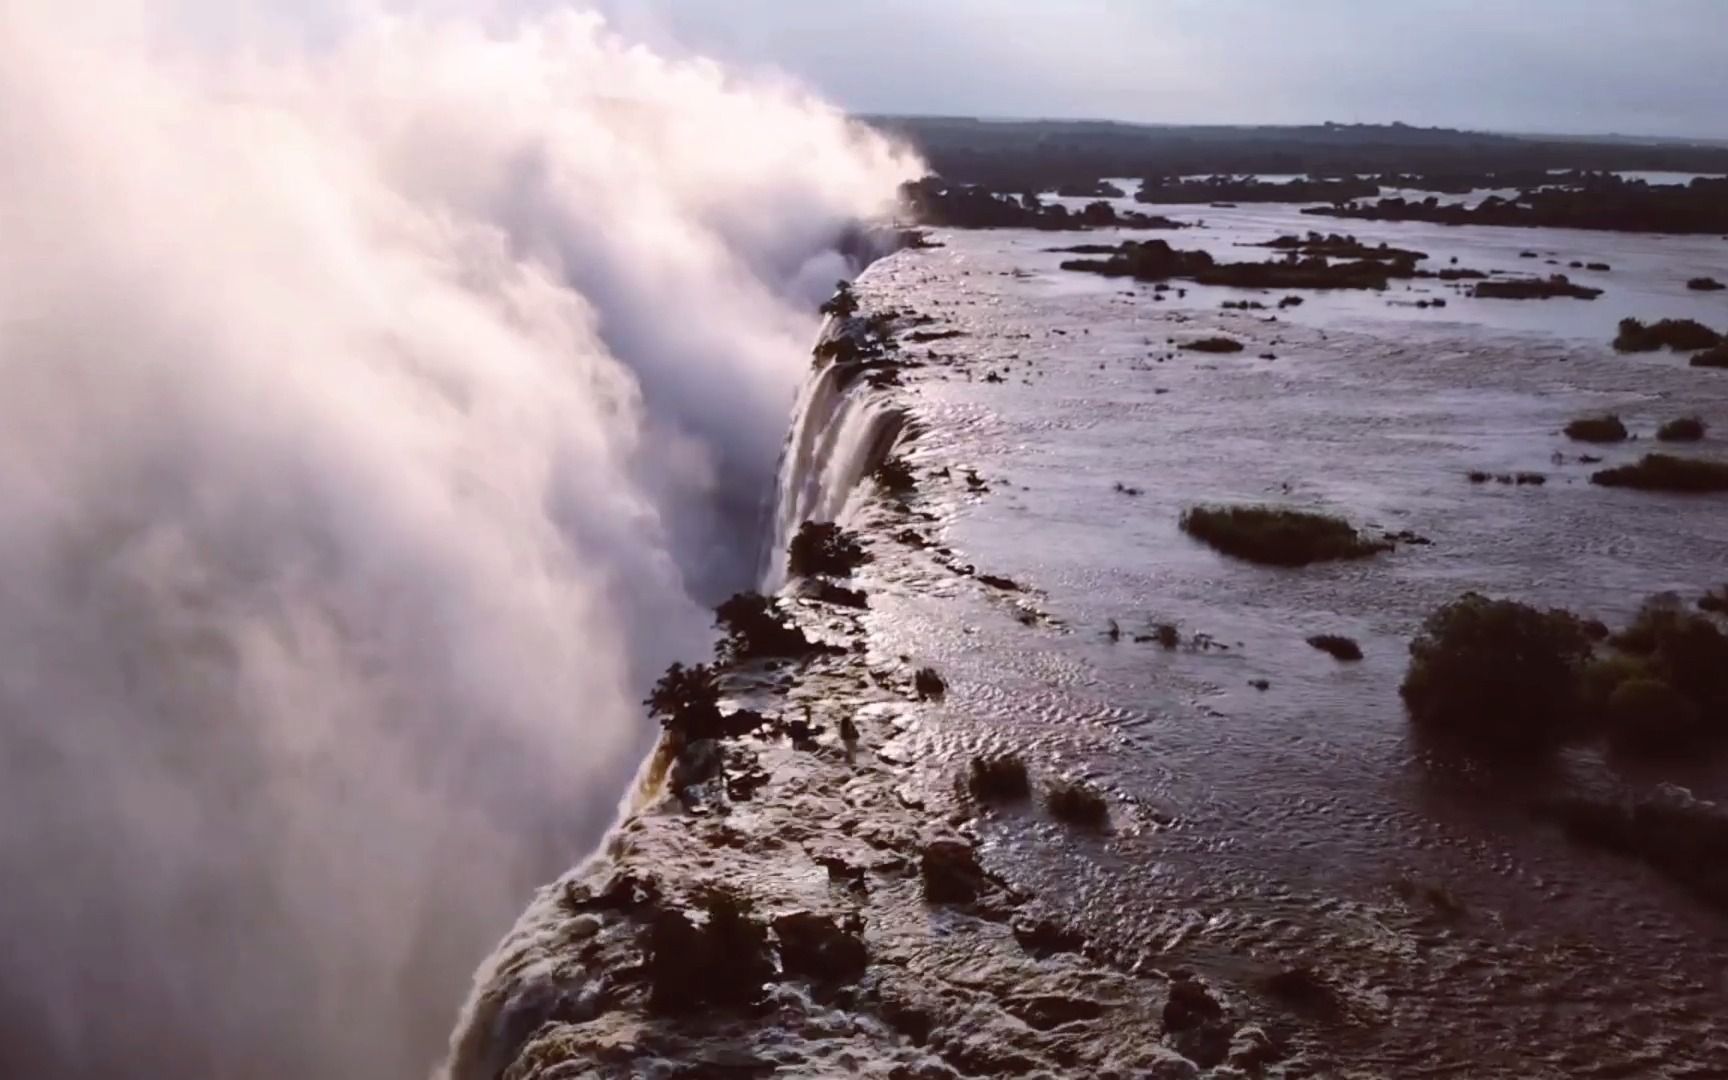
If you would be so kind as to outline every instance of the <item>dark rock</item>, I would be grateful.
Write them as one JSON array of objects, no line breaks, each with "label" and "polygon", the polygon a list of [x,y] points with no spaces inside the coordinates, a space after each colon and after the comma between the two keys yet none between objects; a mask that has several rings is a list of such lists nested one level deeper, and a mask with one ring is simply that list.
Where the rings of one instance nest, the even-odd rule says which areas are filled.
[{"label": "dark rock", "polygon": [[977,900],[988,880],[977,861],[975,848],[961,838],[937,838],[926,845],[920,857],[920,870],[926,901],[937,904],[966,904]]},{"label": "dark rock", "polygon": [[1308,967],[1295,967],[1278,972],[1265,978],[1261,984],[1265,992],[1295,1010],[1317,1016],[1332,1018],[1342,1013],[1342,1005],[1336,990],[1322,977]]},{"label": "dark rock", "polygon": [[1340,635],[1322,634],[1309,637],[1306,642],[1313,647],[1328,654],[1341,661],[1353,661],[1362,660],[1363,654],[1359,645],[1352,639]]},{"label": "dark rock", "polygon": [[1011,928],[1016,940],[1026,952],[1036,957],[1044,957],[1060,953],[1080,952],[1087,943],[1084,935],[1049,918],[1037,918],[1029,916],[1022,916],[1015,919]]},{"label": "dark rock", "polygon": [[1686,284],[1689,290],[1698,291],[1715,291],[1722,290],[1728,287],[1718,280],[1708,276],[1701,276],[1689,279]]},{"label": "dark rock", "polygon": [[760,999],[765,983],[773,977],[774,969],[768,946],[767,928],[754,915],[748,900],[738,894],[715,889],[698,900],[699,914],[667,906],[656,911],[649,922],[646,971],[650,986],[650,1005],[656,1012],[677,1013],[702,1008],[734,1009],[748,1007]]},{"label": "dark rock", "polygon": [[1616,350],[1626,352],[1646,352],[1666,348],[1678,351],[1693,351],[1711,349],[1722,343],[1721,335],[1709,327],[1690,319],[1663,319],[1649,325],[1635,318],[1626,318],[1619,322],[1617,335],[1612,344]]},{"label": "dark rock", "polygon": [[1657,440],[1671,442],[1694,442],[1703,439],[1707,427],[1700,419],[1693,417],[1676,419],[1665,423],[1658,429]]},{"label": "dark rock", "polygon": [[1095,1020],[1104,1013],[1104,1005],[1093,999],[1053,994],[1040,994],[1009,999],[1004,1006],[1006,1010],[1036,1030],[1045,1031],[1071,1022]]},{"label": "dark rock", "polygon": [[1082,781],[1064,778],[1051,782],[1045,791],[1045,804],[1051,815],[1066,823],[1093,830],[1101,830],[1109,824],[1108,805],[1103,795],[1094,788]]},{"label": "dark rock", "polygon": [[851,982],[863,974],[868,962],[868,950],[856,926],[839,924],[832,917],[805,911],[778,916],[773,920],[772,927],[779,941],[782,966],[786,973],[831,982]]},{"label": "dark rock", "polygon": [[914,690],[919,700],[938,700],[945,696],[946,682],[932,667],[922,667],[914,674]]}]

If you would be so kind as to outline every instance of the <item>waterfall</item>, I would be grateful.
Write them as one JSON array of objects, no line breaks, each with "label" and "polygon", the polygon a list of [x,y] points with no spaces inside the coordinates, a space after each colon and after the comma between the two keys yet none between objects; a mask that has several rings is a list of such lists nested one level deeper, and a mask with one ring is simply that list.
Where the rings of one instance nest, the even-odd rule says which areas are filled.
[{"label": "waterfall", "polygon": [[861,342],[868,332],[866,320],[829,318],[823,325],[815,351],[818,366],[801,391],[780,465],[770,536],[772,545],[765,554],[762,578],[764,592],[779,591],[787,582],[786,554],[789,543],[803,522],[841,520],[858,482],[887,457],[906,428],[906,411],[875,390],[866,377],[868,363],[822,358],[823,345],[843,339]]}]

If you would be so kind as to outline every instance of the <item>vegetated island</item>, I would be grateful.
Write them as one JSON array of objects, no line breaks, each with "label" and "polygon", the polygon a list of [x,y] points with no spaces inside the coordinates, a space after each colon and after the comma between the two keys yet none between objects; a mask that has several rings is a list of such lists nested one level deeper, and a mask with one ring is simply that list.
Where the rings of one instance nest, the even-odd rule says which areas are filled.
[{"label": "vegetated island", "polygon": [[863,116],[863,122],[913,147],[936,173],[958,183],[982,184],[999,191],[1041,191],[1097,183],[1099,178],[1291,175],[1313,179],[1373,177],[1384,186],[1459,192],[1479,187],[1522,188],[1551,183],[1579,184],[1584,172],[1555,174],[1553,170],[1618,171],[1649,170],[1728,175],[1728,147],[1677,140],[1520,136],[1410,125],[1325,123],[1283,126],[1158,125],[1079,120],[992,120],[959,116]]},{"label": "vegetated island", "polygon": [[1533,188],[1509,199],[1492,195],[1473,206],[1430,198],[1414,201],[1395,196],[1370,203],[1357,202],[1305,208],[1303,214],[1378,221],[1418,221],[1452,225],[1482,225],[1539,228],[1563,228],[1680,234],[1728,234],[1728,178],[1698,178],[1685,185],[1652,185],[1642,180],[1602,174],[1585,177],[1574,186]]},{"label": "vegetated island", "polygon": [[934,227],[971,229],[1018,228],[1058,231],[1082,230],[1095,228],[1178,229],[1186,226],[1166,217],[1131,211],[1119,211],[1107,201],[1098,200],[1075,212],[1060,204],[1043,202],[1036,193],[1030,191],[1014,195],[1000,194],[980,185],[958,184],[934,176],[904,183],[899,190],[902,207],[916,224]]},{"label": "vegetated island", "polygon": [[[1690,611],[1675,597],[1652,598],[1621,633],[1563,610],[1545,610],[1471,593],[1433,612],[1410,647],[1411,660],[1401,691],[1413,727],[1441,749],[1525,763],[1570,745],[1600,743],[1615,757],[1656,760],[1694,757],[1728,743],[1728,634],[1708,615]],[[1660,787],[1651,793],[1607,799],[1582,793],[1543,797],[1530,806],[1536,817],[1557,823],[1573,841],[1640,861],[1712,905],[1728,911],[1728,811]],[[1714,610],[1711,593],[1697,605],[1704,612]]]}]

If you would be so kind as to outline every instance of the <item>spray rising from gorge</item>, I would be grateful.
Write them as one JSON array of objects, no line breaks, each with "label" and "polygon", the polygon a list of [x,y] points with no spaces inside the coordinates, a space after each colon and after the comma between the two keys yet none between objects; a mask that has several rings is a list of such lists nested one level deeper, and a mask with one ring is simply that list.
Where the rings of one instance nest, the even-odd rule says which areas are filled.
[{"label": "spray rising from gorge", "polygon": [[916,163],[790,88],[737,82],[705,62],[670,62],[615,40],[596,18],[567,13],[508,24],[347,14],[300,32],[186,34],[114,3],[58,13],[6,4],[0,95],[32,108],[0,110],[0,193],[9,253],[0,267],[0,589],[0,776],[6,960],[0,970],[0,1072],[39,1076],[409,1076],[435,1060],[469,974],[536,884],[596,842],[652,733],[637,701],[669,660],[706,651],[712,600],[753,582],[769,526],[763,512],[823,296],[850,267],[835,246],[854,222],[880,212]]}]

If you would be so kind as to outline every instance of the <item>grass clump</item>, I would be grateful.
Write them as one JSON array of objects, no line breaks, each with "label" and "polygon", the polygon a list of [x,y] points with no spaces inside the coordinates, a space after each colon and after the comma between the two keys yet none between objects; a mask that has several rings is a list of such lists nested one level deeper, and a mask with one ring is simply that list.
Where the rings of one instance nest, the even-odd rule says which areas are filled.
[{"label": "grass clump", "polygon": [[1606,443],[1624,441],[1628,436],[1628,431],[1619,417],[1615,415],[1605,415],[1600,417],[1582,418],[1573,421],[1566,426],[1564,433],[1567,437],[1577,441],[1596,443]]},{"label": "grass clump", "polygon": [[1001,802],[1021,800],[1029,797],[1030,789],[1027,768],[1021,759],[1013,755],[974,758],[971,764],[967,784],[969,793],[980,802]]},{"label": "grass clump", "polygon": [[1636,464],[1598,471],[1591,476],[1591,482],[1601,486],[1684,493],[1704,493],[1728,491],[1728,464],[1700,459],[1653,453],[1646,455]]},{"label": "grass clump", "polygon": [[1679,351],[1692,351],[1711,348],[1721,343],[1721,336],[1709,327],[1690,319],[1663,319],[1648,325],[1633,317],[1620,320],[1617,335],[1613,343],[1615,349],[1625,352],[1641,352],[1654,351],[1665,347]]},{"label": "grass clump", "polygon": [[805,521],[788,547],[788,571],[794,576],[806,577],[821,574],[845,577],[869,558],[856,535],[834,523]]},{"label": "grass clump", "polygon": [[1341,635],[1321,634],[1307,638],[1307,644],[1342,661],[1356,661],[1364,658],[1359,644],[1352,639]]},{"label": "grass clump", "polygon": [[1109,823],[1108,805],[1103,795],[1090,785],[1078,780],[1063,778],[1050,783],[1045,792],[1045,805],[1052,816],[1066,823],[1088,829],[1101,830]]},{"label": "grass clump", "polygon": [[1222,336],[1214,336],[1184,343],[1179,346],[1182,350],[1211,353],[1233,353],[1243,351],[1245,347],[1241,342],[1231,338]]},{"label": "grass clump", "polygon": [[1697,417],[1685,417],[1666,422],[1658,429],[1657,437],[1660,441],[1673,442],[1694,442],[1703,439],[1707,426]]},{"label": "grass clump", "polygon": [[1591,655],[1591,644],[1579,620],[1566,612],[1538,610],[1518,603],[1470,593],[1432,613],[1410,647],[1412,660],[1400,690],[1412,723],[1427,733],[1454,740],[1478,751],[1524,753],[1553,747],[1573,735],[1580,698],[1579,677]]},{"label": "grass clump", "polygon": [[946,682],[934,668],[926,666],[918,669],[914,676],[914,690],[919,700],[933,700],[942,698],[945,694]]},{"label": "grass clump", "polygon": [[1250,561],[1277,566],[1300,566],[1322,561],[1364,558],[1392,548],[1392,543],[1366,538],[1345,520],[1332,516],[1271,506],[1194,507],[1183,513],[1180,522],[1183,531],[1225,554]]}]

